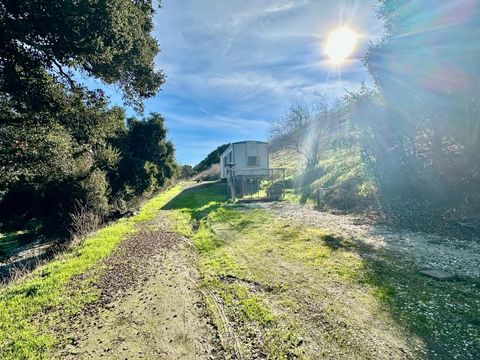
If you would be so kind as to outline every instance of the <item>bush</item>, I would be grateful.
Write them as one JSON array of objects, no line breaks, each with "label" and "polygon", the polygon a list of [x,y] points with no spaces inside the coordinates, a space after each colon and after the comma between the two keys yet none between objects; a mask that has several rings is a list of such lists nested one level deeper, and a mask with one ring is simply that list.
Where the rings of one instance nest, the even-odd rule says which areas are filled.
[{"label": "bush", "polygon": [[[50,232],[63,236],[70,226],[77,202],[85,206],[85,212],[101,219],[109,213],[113,199],[120,200],[122,189],[132,188],[134,196],[142,196],[146,188],[150,193],[162,186],[176,171],[173,144],[166,140],[166,131],[161,115],[154,114],[143,120],[125,119],[125,109],[109,105],[109,100],[101,89],[89,89],[70,76],[73,69],[106,83],[118,85],[122,90],[125,102],[139,112],[143,109],[143,100],[155,95],[165,78],[162,71],[154,68],[153,60],[158,52],[156,41],[151,35],[154,9],[151,2],[122,0],[119,6],[111,6],[108,1],[95,1],[95,12],[81,1],[68,1],[68,6],[48,7],[49,1],[27,1],[21,7],[1,5],[3,17],[9,17],[9,32],[2,31],[3,43],[12,45],[1,48],[0,86],[0,226],[20,227],[30,219],[39,219]],[[17,39],[20,31],[29,44]],[[95,36],[95,42],[82,41]],[[104,23],[100,19],[116,19]],[[50,20],[38,22],[39,17]]]},{"label": "bush", "polygon": [[82,203],[86,206],[87,210],[98,216],[102,217],[108,214],[109,210],[108,196],[109,194],[109,186],[105,172],[96,168],[86,179],[80,182],[81,194],[78,201]]},{"label": "bush", "polygon": [[5,232],[8,232],[23,229],[31,218],[37,216],[39,204],[39,199],[36,195],[38,190],[34,185],[21,182],[17,183],[8,190],[0,200],[0,229]]},{"label": "bush", "polygon": [[213,164],[208,168],[199,173],[193,177],[194,180],[211,181],[219,180],[220,178],[220,165],[218,164]]}]

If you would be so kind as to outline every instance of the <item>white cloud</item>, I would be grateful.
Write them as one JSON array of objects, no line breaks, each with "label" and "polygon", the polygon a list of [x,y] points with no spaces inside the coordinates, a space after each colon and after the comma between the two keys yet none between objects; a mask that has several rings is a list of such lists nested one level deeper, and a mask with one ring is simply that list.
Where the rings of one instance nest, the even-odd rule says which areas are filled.
[{"label": "white cloud", "polygon": [[239,118],[212,114],[208,116],[202,115],[188,115],[180,113],[170,112],[164,112],[164,115],[167,120],[173,120],[182,124],[192,126],[190,129],[193,131],[200,129],[219,129],[226,131],[234,130],[238,133],[249,133],[252,127],[264,130],[268,125],[268,121],[264,120]]},{"label": "white cloud", "polygon": [[[364,80],[369,81],[369,76],[360,61],[355,60],[340,73],[326,66],[322,46],[323,38],[336,26],[348,24],[365,35],[365,42],[381,32],[381,23],[375,19],[372,6],[377,0],[245,0],[241,1],[209,0],[163,0],[155,19],[155,33],[159,41],[162,51],[156,60],[157,66],[166,72],[167,80],[162,93],[153,101],[148,102],[148,108],[165,113],[173,137],[184,136],[191,126],[218,134],[218,143],[225,142],[223,137],[233,131],[245,137],[253,138],[266,136],[268,120],[276,117],[294,103],[308,103],[320,94],[327,93],[332,98],[340,96],[347,90],[355,89]],[[360,45],[357,57],[363,55],[364,47]],[[200,135],[198,141],[204,140]]]}]

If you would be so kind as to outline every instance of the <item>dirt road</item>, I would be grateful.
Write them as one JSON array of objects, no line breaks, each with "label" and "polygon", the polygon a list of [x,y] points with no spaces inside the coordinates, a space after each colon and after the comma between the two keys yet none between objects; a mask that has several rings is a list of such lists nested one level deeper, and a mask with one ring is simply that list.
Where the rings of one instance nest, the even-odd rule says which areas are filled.
[{"label": "dirt road", "polygon": [[[166,204],[153,221],[141,224],[141,230],[123,242],[117,250],[105,260],[101,274],[95,281],[101,296],[78,316],[70,318],[56,331],[64,340],[54,355],[67,358],[152,359],[427,359],[474,359],[480,348],[478,319],[480,315],[478,269],[475,244],[450,243],[445,239],[420,234],[396,232],[353,217],[319,213],[309,208],[287,203],[238,205],[225,203],[222,184],[212,185],[186,190]],[[440,282],[423,276],[418,270],[430,264],[441,264],[459,276],[450,282]],[[465,261],[459,262],[459,254],[463,254]]]},{"label": "dirt road", "polygon": [[197,255],[191,244],[183,237],[170,232],[164,214],[160,213],[155,221],[144,225],[143,230],[123,243],[116,252],[105,261],[104,271],[98,281],[98,285],[102,293],[100,300],[90,306],[80,315],[71,320],[73,324],[66,327],[64,336],[68,345],[57,352],[56,356],[74,359],[96,359],[100,358],[123,359],[216,359],[222,355],[215,332],[209,322],[198,287],[199,276],[196,269]]}]

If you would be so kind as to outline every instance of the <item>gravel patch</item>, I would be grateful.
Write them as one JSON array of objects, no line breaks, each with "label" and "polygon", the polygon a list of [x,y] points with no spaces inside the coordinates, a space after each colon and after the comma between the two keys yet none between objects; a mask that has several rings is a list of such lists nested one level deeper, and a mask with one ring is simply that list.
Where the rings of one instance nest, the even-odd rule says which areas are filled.
[{"label": "gravel patch", "polygon": [[254,203],[242,205],[248,208],[264,209],[279,217],[288,223],[322,228],[332,233],[332,235],[339,236],[349,240],[361,242],[370,246],[387,249],[414,258],[418,266],[423,269],[440,269],[459,276],[480,277],[480,238],[472,241],[471,237],[458,237],[446,236],[396,229],[382,224],[377,224],[369,218],[356,215],[341,215],[318,211],[308,206],[285,202],[272,202],[270,203]]}]

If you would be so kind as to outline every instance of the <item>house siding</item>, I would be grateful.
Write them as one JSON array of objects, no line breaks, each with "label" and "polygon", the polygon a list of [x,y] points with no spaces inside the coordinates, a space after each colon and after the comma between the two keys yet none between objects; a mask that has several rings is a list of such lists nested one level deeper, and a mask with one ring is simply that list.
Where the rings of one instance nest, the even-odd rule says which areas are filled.
[{"label": "house siding", "polygon": [[[221,177],[226,178],[229,170],[226,165],[229,163],[230,156],[232,156],[232,161],[236,164],[233,170],[235,176],[241,175],[246,176],[257,176],[268,175],[269,171],[268,144],[264,142],[252,141],[244,141],[246,142],[233,143],[221,156]],[[256,158],[255,162],[252,160],[249,164],[249,157]]]}]

